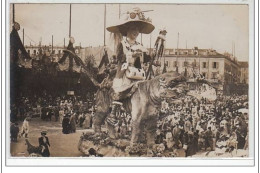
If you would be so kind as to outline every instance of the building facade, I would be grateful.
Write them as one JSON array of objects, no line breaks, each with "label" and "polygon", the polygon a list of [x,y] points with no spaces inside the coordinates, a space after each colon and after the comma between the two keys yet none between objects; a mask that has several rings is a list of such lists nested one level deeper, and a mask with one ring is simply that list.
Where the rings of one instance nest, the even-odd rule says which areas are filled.
[{"label": "building facade", "polygon": [[248,62],[239,62],[240,66],[240,83],[247,84],[248,84],[249,80],[248,82],[249,75],[248,66]]},{"label": "building facade", "polygon": [[227,53],[221,54],[212,49],[199,49],[197,46],[192,49],[165,49],[164,56],[160,60],[162,65],[160,70],[162,71],[165,62],[167,72],[173,71],[177,71],[187,77],[190,82],[195,81],[194,79],[197,74],[203,75],[205,79],[213,84],[221,92],[231,94],[233,86],[241,83],[241,78],[243,75],[243,80],[246,80],[246,76],[248,79],[248,74],[245,69],[241,71],[241,66],[235,57]]}]

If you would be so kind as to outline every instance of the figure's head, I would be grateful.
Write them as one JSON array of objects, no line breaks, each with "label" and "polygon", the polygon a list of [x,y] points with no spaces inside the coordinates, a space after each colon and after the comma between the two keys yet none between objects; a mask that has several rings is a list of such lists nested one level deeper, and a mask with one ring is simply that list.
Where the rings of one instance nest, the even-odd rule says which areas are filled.
[{"label": "figure's head", "polygon": [[20,29],[20,24],[16,22],[14,22],[13,27],[15,30],[19,31]]},{"label": "figure's head", "polygon": [[42,131],[41,134],[42,136],[46,136],[47,135],[47,131]]},{"label": "figure's head", "polygon": [[138,30],[140,30],[138,26],[133,25],[131,26],[130,26],[127,32],[127,38],[131,39],[132,40],[136,40],[138,36],[140,31]]}]

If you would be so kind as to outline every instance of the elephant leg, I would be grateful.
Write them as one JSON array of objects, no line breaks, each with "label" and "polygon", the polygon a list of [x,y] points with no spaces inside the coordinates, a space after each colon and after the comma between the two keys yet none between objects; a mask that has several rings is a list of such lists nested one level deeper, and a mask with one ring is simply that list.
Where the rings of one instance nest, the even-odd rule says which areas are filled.
[{"label": "elephant leg", "polygon": [[147,118],[145,129],[146,139],[147,145],[148,147],[152,147],[155,143],[155,138],[157,126],[157,118],[156,116],[152,116],[151,118],[150,116],[148,120]]},{"label": "elephant leg", "polygon": [[136,119],[132,121],[132,132],[130,146],[132,147],[136,142],[137,144],[138,140],[140,133],[140,127],[141,119],[140,115],[137,114]]},{"label": "elephant leg", "polygon": [[144,132],[145,126],[145,120],[141,120],[139,128],[140,130],[140,132],[138,136],[138,142],[142,143],[146,143],[145,142],[146,137]]}]

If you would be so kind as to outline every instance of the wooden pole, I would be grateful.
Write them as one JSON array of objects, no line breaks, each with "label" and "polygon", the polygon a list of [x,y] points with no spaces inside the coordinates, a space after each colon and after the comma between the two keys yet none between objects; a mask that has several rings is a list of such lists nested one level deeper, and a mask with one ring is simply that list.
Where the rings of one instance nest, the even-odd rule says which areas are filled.
[{"label": "wooden pole", "polygon": [[24,44],[24,27],[23,29],[23,46]]},{"label": "wooden pole", "polygon": [[105,3],[104,12],[104,46],[106,46],[106,5]]},{"label": "wooden pole", "polygon": [[13,4],[13,24],[15,21],[15,4]]},{"label": "wooden pole", "polygon": [[235,41],[234,43],[234,58],[235,56]]},{"label": "wooden pole", "polygon": [[51,54],[53,54],[53,34],[52,37],[52,49]]},{"label": "wooden pole", "polygon": [[176,65],[178,69],[178,56],[179,52],[178,48],[179,44],[179,32],[178,32],[177,45],[177,56],[176,60],[177,64]]},{"label": "wooden pole", "polygon": [[152,34],[150,34],[150,49],[149,54],[150,56],[152,51],[151,48],[151,42]]},{"label": "wooden pole", "polygon": [[119,20],[121,16],[120,17],[121,13],[121,5],[119,3]]},{"label": "wooden pole", "polygon": [[71,3],[70,5],[70,11],[69,24],[69,37],[71,37]]},{"label": "wooden pole", "polygon": [[179,52],[178,48],[179,44],[179,31],[178,33],[177,46],[177,56]]},{"label": "wooden pole", "polygon": [[64,39],[64,49],[65,47],[65,37]]},{"label": "wooden pole", "polygon": [[232,57],[233,55],[233,40],[232,42]]}]

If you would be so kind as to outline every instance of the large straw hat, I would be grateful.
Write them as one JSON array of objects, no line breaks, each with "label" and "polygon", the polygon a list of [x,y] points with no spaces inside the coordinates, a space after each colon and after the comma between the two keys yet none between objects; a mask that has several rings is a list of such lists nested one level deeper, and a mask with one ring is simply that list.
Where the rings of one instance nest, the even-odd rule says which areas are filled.
[{"label": "large straw hat", "polygon": [[143,13],[140,9],[140,8],[137,7],[130,10],[126,12],[124,17],[123,15],[120,21],[119,21],[117,25],[108,27],[107,28],[108,31],[114,33],[120,33],[124,36],[128,35],[127,34],[127,30],[128,30],[130,26],[136,26],[140,29],[139,30],[140,33],[149,34],[153,31],[155,27],[152,24],[151,19],[145,17]]}]

